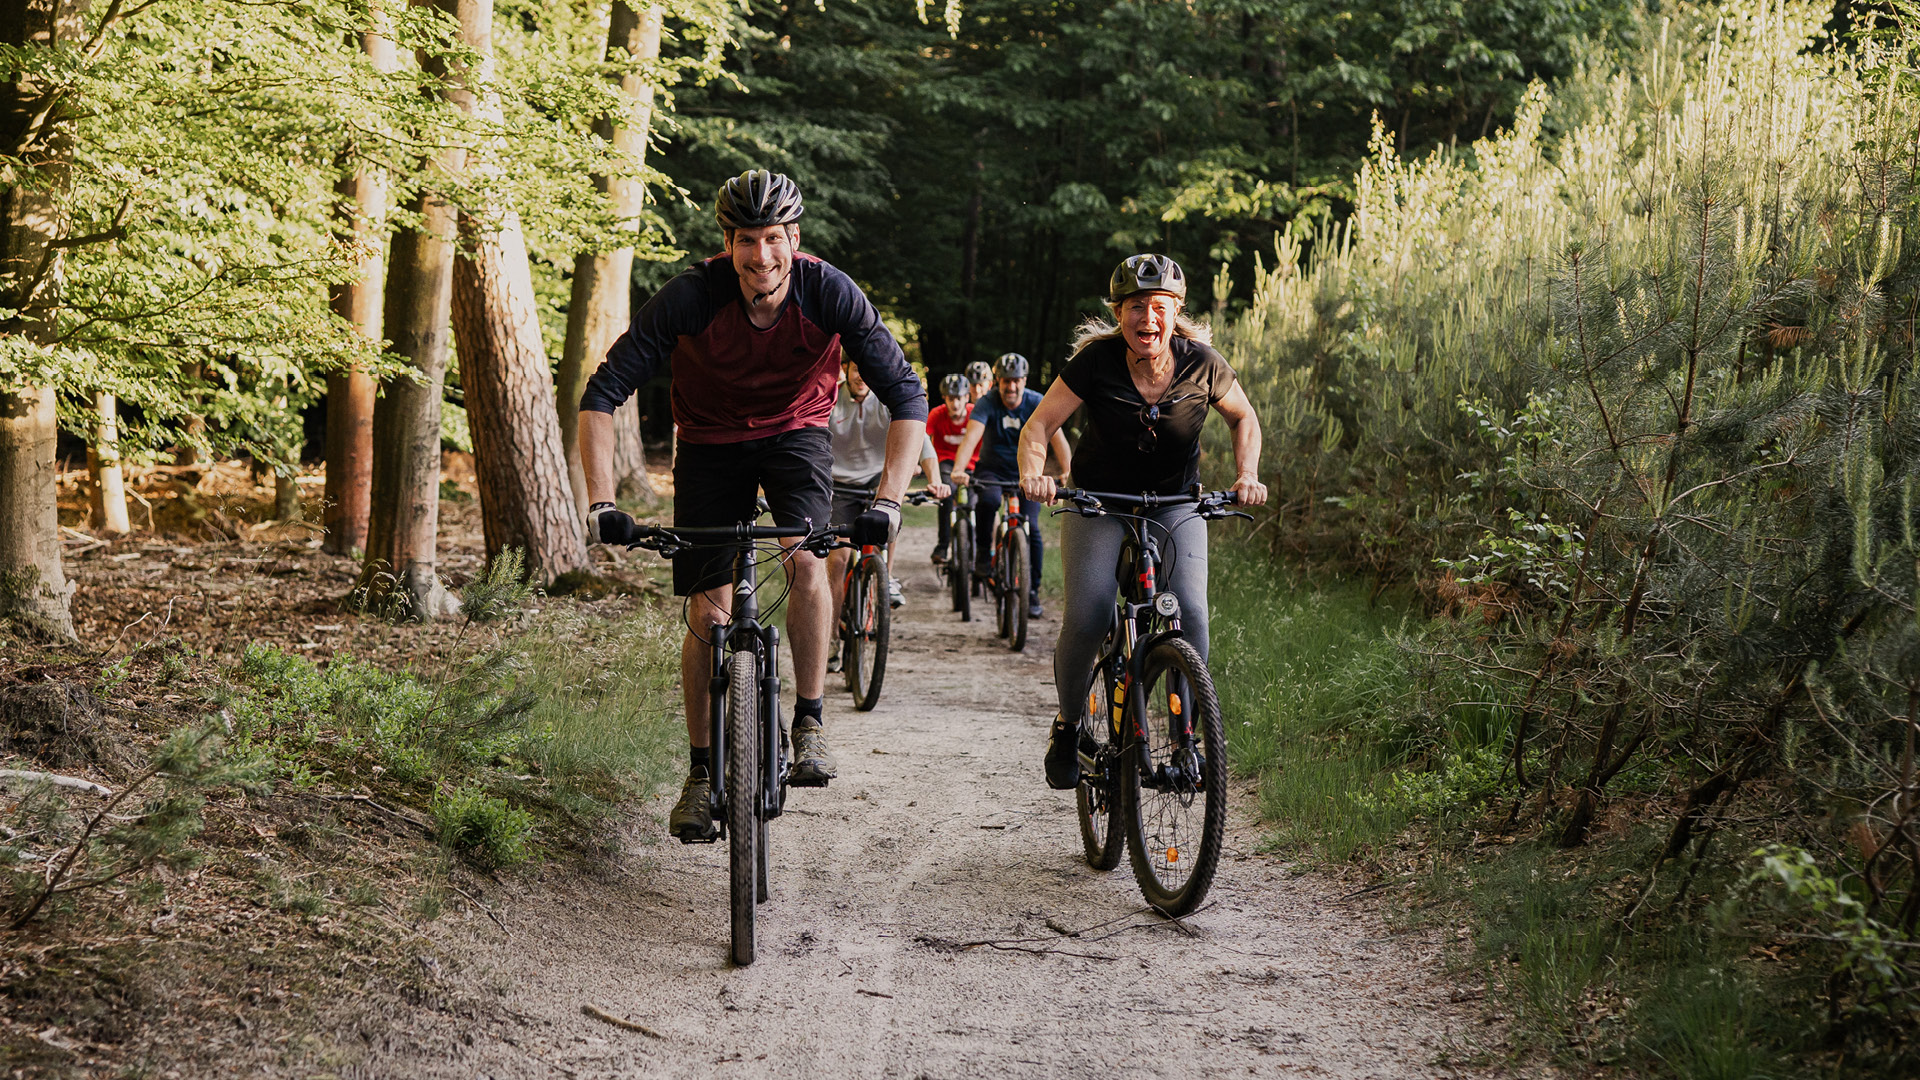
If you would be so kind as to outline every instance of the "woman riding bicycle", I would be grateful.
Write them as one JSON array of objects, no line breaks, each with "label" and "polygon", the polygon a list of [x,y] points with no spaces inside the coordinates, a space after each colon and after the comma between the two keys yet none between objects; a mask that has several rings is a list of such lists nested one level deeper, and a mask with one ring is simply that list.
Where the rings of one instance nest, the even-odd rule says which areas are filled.
[{"label": "woman riding bicycle", "polygon": [[[1219,412],[1231,431],[1236,474],[1232,489],[1242,505],[1264,504],[1268,490],[1258,479],[1260,425],[1231,367],[1209,344],[1209,330],[1183,313],[1187,284],[1180,266],[1165,255],[1137,255],[1122,262],[1112,275],[1107,302],[1116,322],[1093,319],[1081,326],[1071,357],[1020,434],[1018,459],[1021,490],[1026,499],[1051,504],[1057,485],[1043,470],[1048,445],[1064,423],[1085,404],[1088,424],[1073,459],[1073,479],[1080,488],[1121,493],[1180,494],[1198,483],[1199,441],[1209,408]],[[1064,516],[1060,544],[1065,584],[1062,622],[1053,660],[1059,711],[1049,737],[1045,766],[1050,787],[1071,790],[1079,783],[1078,733],[1090,675],[1110,628],[1115,594],[1115,569],[1128,531],[1113,517]],[[1204,659],[1208,651],[1207,530],[1190,505],[1142,512],[1156,523],[1165,560],[1163,580],[1179,598],[1184,635]]]}]

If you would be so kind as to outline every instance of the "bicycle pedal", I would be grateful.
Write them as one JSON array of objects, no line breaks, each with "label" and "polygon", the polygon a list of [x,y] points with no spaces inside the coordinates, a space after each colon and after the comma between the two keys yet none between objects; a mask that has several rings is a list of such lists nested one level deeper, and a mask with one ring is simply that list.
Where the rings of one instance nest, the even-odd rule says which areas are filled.
[{"label": "bicycle pedal", "polygon": [[716,836],[704,839],[691,838],[685,837],[677,837],[684,845],[701,844],[716,844],[720,836]]},{"label": "bicycle pedal", "polygon": [[803,788],[824,788],[828,786],[831,778],[794,778],[790,777],[786,784],[790,787]]}]

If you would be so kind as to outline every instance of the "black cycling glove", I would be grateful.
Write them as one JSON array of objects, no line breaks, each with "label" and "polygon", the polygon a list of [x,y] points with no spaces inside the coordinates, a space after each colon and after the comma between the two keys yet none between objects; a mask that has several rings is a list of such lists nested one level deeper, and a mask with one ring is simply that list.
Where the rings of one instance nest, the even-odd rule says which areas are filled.
[{"label": "black cycling glove", "polygon": [[613,502],[594,503],[587,514],[588,542],[616,545],[626,545],[638,538],[639,528],[633,518],[625,512],[618,510]]},{"label": "black cycling glove", "polygon": [[898,529],[901,515],[898,502],[881,498],[854,520],[850,539],[858,546],[882,546],[890,542]]}]

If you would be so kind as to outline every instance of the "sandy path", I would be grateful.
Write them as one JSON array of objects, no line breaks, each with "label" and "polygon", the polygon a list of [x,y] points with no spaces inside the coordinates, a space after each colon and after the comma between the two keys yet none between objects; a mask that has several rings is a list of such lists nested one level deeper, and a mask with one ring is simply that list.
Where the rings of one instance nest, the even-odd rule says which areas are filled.
[{"label": "sandy path", "polygon": [[[962,625],[947,609],[926,559],[932,530],[910,529],[900,545],[910,604],[897,613],[884,700],[872,714],[854,713],[843,692],[828,697],[828,725],[841,775],[828,789],[795,791],[773,833],[772,901],[760,909],[758,963],[741,970],[727,966],[726,847],[655,842],[665,802],[599,880],[558,874],[514,881],[491,897],[513,935],[509,941],[485,917],[443,920],[449,996],[465,1003],[429,1027],[390,1032],[365,1074],[430,1076],[1187,1077],[1307,1073],[1348,1078],[1456,1075],[1444,1061],[1485,1037],[1471,1006],[1450,1005],[1435,946],[1417,935],[1389,937],[1364,900],[1342,902],[1340,886],[1254,852],[1260,833],[1244,809],[1236,815],[1210,906],[1188,919],[1192,933],[1145,914],[1128,867],[1101,874],[1083,864],[1071,795],[1046,789],[1038,766],[1050,706],[1052,617],[1037,623],[1025,655],[1009,654],[984,620]],[[582,1014],[587,1004],[646,1026],[653,1034],[626,1031]],[[1015,939],[1048,955],[944,943]],[[1057,932],[1101,926],[1075,939]]]}]

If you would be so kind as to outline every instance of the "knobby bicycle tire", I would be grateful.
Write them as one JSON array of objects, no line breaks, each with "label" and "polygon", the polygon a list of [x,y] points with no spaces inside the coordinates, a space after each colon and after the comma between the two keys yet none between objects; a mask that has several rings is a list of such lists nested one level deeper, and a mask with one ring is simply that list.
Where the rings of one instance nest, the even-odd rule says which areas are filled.
[{"label": "knobby bicycle tire", "polygon": [[1004,640],[1011,635],[1011,609],[1009,605],[1010,590],[1006,586],[1011,574],[1010,556],[1010,545],[1005,542],[1006,533],[1002,533],[1000,541],[994,550],[991,564],[992,578],[989,585],[994,597],[996,616],[996,635]]},{"label": "knobby bicycle tire", "polygon": [[[1160,640],[1147,654],[1127,708],[1130,721],[1140,723],[1122,754],[1122,789],[1127,837],[1135,877],[1149,905],[1176,918],[1192,911],[1204,898],[1214,877],[1224,840],[1227,793],[1225,732],[1213,683],[1203,660],[1190,643],[1178,637]],[[1182,752],[1198,751],[1199,758],[1186,760],[1198,779],[1196,784],[1171,784],[1154,778],[1180,763]],[[1151,771],[1143,776],[1139,739],[1145,740]],[[1190,727],[1191,739],[1177,734]],[[1178,721],[1183,710],[1188,721]]]},{"label": "knobby bicycle tire", "polygon": [[851,633],[853,653],[860,658],[852,689],[857,711],[871,711],[879,701],[885,674],[890,636],[891,607],[885,560],[877,554],[864,557],[856,576],[860,589],[861,603],[853,612],[856,622]]},{"label": "knobby bicycle tire", "polygon": [[859,595],[862,579],[856,563],[848,577],[838,618],[838,629],[843,676],[847,690],[857,695],[859,683],[859,660],[857,622],[857,612],[862,603]]},{"label": "knobby bicycle tire", "polygon": [[1009,568],[1007,579],[1007,594],[1009,598],[1009,630],[1007,635],[1010,649],[1016,652],[1023,651],[1026,642],[1030,583],[1029,550],[1027,533],[1024,525],[1019,529],[1008,532]]},{"label": "knobby bicycle tire", "polygon": [[956,520],[953,533],[954,541],[951,560],[948,567],[949,585],[952,593],[954,610],[958,612],[963,622],[971,621],[972,536],[971,523]]},{"label": "knobby bicycle tire", "polygon": [[758,901],[758,842],[761,836],[759,805],[760,730],[756,656],[750,648],[734,652],[728,661],[727,772],[727,822],[729,837],[731,913],[732,918],[731,951],[734,964],[744,966],[755,962],[755,908]]},{"label": "knobby bicycle tire", "polygon": [[1086,862],[1096,870],[1109,871],[1117,867],[1125,850],[1125,829],[1120,827],[1119,762],[1113,751],[1115,724],[1113,708],[1114,682],[1108,661],[1104,656],[1089,682],[1087,714],[1081,720],[1081,748],[1087,748],[1097,767],[1104,766],[1104,771],[1084,771],[1075,797]]}]

